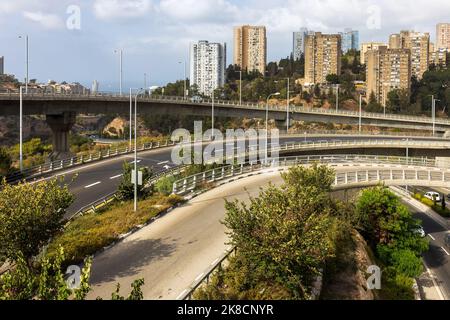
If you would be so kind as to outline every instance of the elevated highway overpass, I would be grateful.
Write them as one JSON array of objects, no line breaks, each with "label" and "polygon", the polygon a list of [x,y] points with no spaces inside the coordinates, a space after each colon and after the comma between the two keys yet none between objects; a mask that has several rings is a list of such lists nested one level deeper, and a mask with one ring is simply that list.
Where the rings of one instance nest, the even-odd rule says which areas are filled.
[{"label": "elevated highway overpass", "polygon": [[[46,115],[48,123],[54,133],[54,151],[63,154],[68,152],[67,135],[75,121],[76,114],[108,114],[129,115],[130,100],[128,96],[110,95],[104,94],[86,95],[32,93],[24,96],[23,115]],[[367,126],[389,127],[427,131],[431,131],[433,126],[432,118],[415,116],[371,113],[361,112],[328,110],[320,108],[310,108],[295,106],[290,106],[290,119],[314,122],[325,122],[349,124],[358,124],[360,120],[362,125]],[[203,117],[211,117],[212,100],[204,100],[197,102],[179,97],[159,96],[139,96],[138,114],[187,115]],[[217,100],[214,104],[216,117],[238,117],[265,118],[266,108],[265,104],[251,103],[245,103],[240,106],[238,102]],[[11,93],[0,93],[0,116],[19,115],[19,94]],[[270,105],[269,110],[269,117],[279,124],[286,123],[286,105]],[[450,120],[437,118],[434,123],[436,132],[443,132],[450,131]]]}]

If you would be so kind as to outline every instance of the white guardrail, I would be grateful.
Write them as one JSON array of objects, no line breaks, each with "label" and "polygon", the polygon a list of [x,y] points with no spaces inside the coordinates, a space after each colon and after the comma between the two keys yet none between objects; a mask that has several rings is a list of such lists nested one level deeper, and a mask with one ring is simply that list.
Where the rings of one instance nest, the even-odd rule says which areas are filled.
[{"label": "white guardrail", "polygon": [[[450,183],[450,169],[446,168],[437,168],[434,160],[423,158],[414,158],[382,156],[360,155],[321,155],[317,156],[297,156],[281,158],[277,161],[272,160],[267,163],[262,163],[248,162],[244,164],[225,166],[200,173],[178,180],[173,183],[173,193],[181,195],[185,195],[199,188],[207,188],[209,185],[219,181],[242,175],[273,168],[277,169],[281,171],[290,166],[301,165],[309,165],[315,163],[332,164],[330,165],[343,164],[347,164],[350,169],[345,172],[337,172],[333,186],[337,189],[348,186],[352,184],[366,184],[370,183],[374,184],[384,181],[389,181],[397,183],[408,182],[404,184],[428,184],[432,182],[438,185],[444,185]],[[395,168],[380,167],[362,170],[357,167],[362,163],[398,166]]]},{"label": "white guardrail", "polygon": [[[287,144],[279,148],[279,152],[317,150],[335,148],[372,147],[377,147],[381,148],[385,147],[412,148],[437,149],[445,148],[450,150],[450,142],[442,141],[427,141],[390,139],[373,139],[371,140],[339,140],[325,141],[293,143]],[[7,176],[7,183],[13,183],[23,179],[31,179],[36,178],[42,175],[69,168],[127,154],[134,152],[134,144],[131,148],[127,147],[116,147],[110,148],[86,155],[82,155],[60,160],[54,161],[24,169],[22,172],[16,171]],[[177,144],[172,141],[167,140],[164,142],[159,142],[140,144],[138,148],[138,152],[173,146]],[[202,142],[200,140],[191,142]],[[296,138],[300,135],[294,135]]]},{"label": "white guardrail", "polygon": [[[33,92],[33,91],[24,96],[25,99],[33,98],[38,99],[61,98],[75,100],[95,100],[128,101],[129,97],[113,93],[78,93],[74,94],[46,92]],[[203,99],[187,98],[175,96],[149,95],[140,95],[139,100],[145,102],[165,102],[195,105],[211,105],[212,99]],[[362,118],[368,118],[384,120],[394,120],[410,122],[415,122],[432,124],[432,118],[424,116],[416,116],[393,114],[362,112],[361,114]],[[359,112],[353,111],[318,108],[313,108],[301,106],[290,106],[290,111],[294,113],[302,113],[319,114],[352,117],[359,117]],[[237,101],[225,100],[214,100],[214,104],[219,107],[223,106],[248,109],[266,109],[265,103],[247,102],[240,104]],[[2,97],[13,98],[17,99],[19,95],[17,91],[7,91],[0,94],[0,102]],[[286,111],[286,105],[269,105],[269,111]],[[450,125],[450,119],[435,118],[435,124]]]}]

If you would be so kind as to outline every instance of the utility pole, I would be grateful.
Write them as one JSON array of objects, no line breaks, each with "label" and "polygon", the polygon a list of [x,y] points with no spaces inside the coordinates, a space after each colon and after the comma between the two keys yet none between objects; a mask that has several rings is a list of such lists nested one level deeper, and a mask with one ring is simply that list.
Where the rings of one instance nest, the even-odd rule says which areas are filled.
[{"label": "utility pole", "polygon": [[338,111],[339,101],[339,84],[336,84],[336,111]]},{"label": "utility pole", "polygon": [[242,70],[240,70],[239,73],[240,73],[240,77],[239,86],[240,86],[239,91],[239,105],[242,105]]},{"label": "utility pole", "polygon": [[135,95],[135,99],[134,128],[135,137],[134,142],[134,183],[134,212],[138,211],[137,210],[137,195],[139,179],[137,178],[139,177],[137,167],[137,100],[139,95],[143,90],[144,89],[139,89]]},{"label": "utility pole", "polygon": [[362,96],[360,93],[359,102],[359,133],[361,133],[362,129]]},{"label": "utility pole", "polygon": [[[186,78],[186,60],[184,60],[184,65],[183,65],[184,67],[183,66],[184,72],[184,90],[183,95],[185,101],[186,99],[186,95],[187,97],[186,93],[187,89]],[[183,62],[180,61],[179,64],[183,64]]]},{"label": "utility pole", "polygon": [[287,119],[286,117],[287,124],[286,122],[287,129],[286,134],[290,133],[289,132],[289,116],[290,98],[290,79],[288,76],[287,81]]},{"label": "utility pole", "polygon": [[129,148],[131,152],[132,144],[132,108],[133,104],[132,97],[132,90],[130,87],[130,97],[129,95],[130,101],[130,109],[129,128]]},{"label": "utility pole", "polygon": [[114,52],[119,54],[119,92],[120,96],[122,96],[123,90],[122,92],[123,76],[123,50],[121,49],[117,50],[114,51]]},{"label": "utility pole", "polygon": [[214,90],[212,90],[212,137],[214,134]]},{"label": "utility pole", "polygon": [[23,86],[20,86],[20,102],[19,119],[20,123],[19,124],[19,131],[20,129],[19,136],[19,163],[21,173],[23,170]]},{"label": "utility pole", "polygon": [[[28,94],[29,73],[29,37],[27,34],[25,37],[26,55],[26,70],[25,87],[25,93]],[[23,36],[19,36],[20,39],[23,39]]]}]

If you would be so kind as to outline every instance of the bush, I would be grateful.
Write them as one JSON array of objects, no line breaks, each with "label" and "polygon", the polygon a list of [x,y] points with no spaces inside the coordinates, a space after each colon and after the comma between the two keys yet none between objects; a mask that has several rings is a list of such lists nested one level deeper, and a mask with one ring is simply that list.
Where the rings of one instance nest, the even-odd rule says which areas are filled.
[{"label": "bush", "polygon": [[159,180],[155,185],[155,190],[160,193],[167,195],[171,194],[173,190],[173,184],[176,180],[176,177],[174,176],[168,176]]},{"label": "bush", "polygon": [[[134,198],[134,185],[131,181],[132,170],[134,170],[134,164],[131,164],[125,161],[123,164],[123,174],[122,179],[118,187],[118,197],[122,200],[129,200]],[[137,170],[142,172],[142,185],[138,185],[137,189],[138,197],[144,197],[148,195],[152,192],[151,188],[145,188],[146,185],[151,177],[151,173],[149,169],[144,167]]]}]

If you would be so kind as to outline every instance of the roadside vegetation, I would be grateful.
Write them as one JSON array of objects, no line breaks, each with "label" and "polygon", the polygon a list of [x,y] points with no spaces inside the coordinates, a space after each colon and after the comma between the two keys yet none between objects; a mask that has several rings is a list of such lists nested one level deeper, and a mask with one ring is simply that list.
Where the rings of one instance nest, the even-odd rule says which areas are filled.
[{"label": "roadside vegetation", "polygon": [[[420,223],[412,218],[408,210],[392,192],[381,186],[362,191],[354,204],[344,204],[330,195],[334,174],[333,170],[325,166],[316,165],[310,168],[295,167],[283,174],[284,184],[278,188],[271,186],[261,191],[258,197],[251,199],[248,205],[238,202],[226,202],[226,215],[223,223],[229,229],[230,244],[237,248],[236,255],[230,258],[226,267],[214,274],[209,284],[198,289],[194,295],[196,299],[312,299],[313,284],[319,275],[323,275],[322,299],[414,299],[413,279],[422,273],[421,254],[428,249],[428,244],[417,232]],[[381,289],[368,292],[366,280],[369,275],[366,271],[367,266],[377,264],[383,272]],[[349,276],[349,281],[343,281],[342,276]]]},{"label": "roadside vegetation", "polygon": [[440,202],[431,200],[432,199],[427,198],[421,193],[415,193],[413,197],[417,200],[421,202],[429,207],[434,211],[443,217],[448,218],[450,217],[450,209],[446,206],[445,195],[442,195],[442,199]]},{"label": "roadside vegetation", "polygon": [[[54,179],[49,181],[33,184],[22,183],[12,186],[7,184],[3,181],[0,190],[0,250],[0,266],[6,263],[9,267],[0,277],[0,300],[84,300],[90,290],[89,281],[89,274],[91,259],[83,257],[84,263],[78,288],[72,288],[66,281],[64,268],[66,260],[63,247],[59,246],[51,257],[42,255],[43,249],[50,240],[63,230],[64,223],[63,218],[67,209],[73,201],[73,196],[66,186],[62,186],[62,180]],[[127,297],[122,297],[119,292],[119,285],[116,291],[112,293],[111,299],[123,299],[138,300],[143,298],[141,288],[144,283],[141,278],[133,283],[131,294]]]}]

